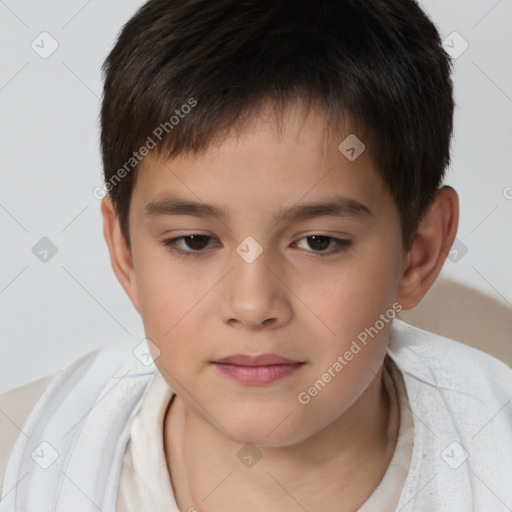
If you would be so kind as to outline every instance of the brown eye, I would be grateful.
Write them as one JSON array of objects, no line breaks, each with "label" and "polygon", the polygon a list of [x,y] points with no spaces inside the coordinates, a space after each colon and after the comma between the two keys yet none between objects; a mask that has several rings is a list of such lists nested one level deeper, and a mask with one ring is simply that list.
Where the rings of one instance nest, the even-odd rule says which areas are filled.
[{"label": "brown eye", "polygon": [[[352,240],[340,239],[331,236],[323,235],[311,235],[301,238],[296,244],[298,247],[303,249],[318,256],[329,256],[334,255],[348,248],[352,245]],[[307,242],[304,245],[303,241]]]},{"label": "brown eye", "polygon": [[199,234],[194,234],[177,237],[172,239],[162,240],[163,245],[176,254],[184,256],[199,256],[207,252],[206,250],[210,241],[214,239],[211,236]]},{"label": "brown eye", "polygon": [[331,240],[331,237],[325,236],[320,236],[315,235],[307,237],[308,243],[311,248],[317,250],[324,250],[328,248],[330,244]]},{"label": "brown eye", "polygon": [[205,235],[190,235],[183,237],[183,239],[188,248],[195,250],[199,250],[204,249],[207,245],[209,237]]}]

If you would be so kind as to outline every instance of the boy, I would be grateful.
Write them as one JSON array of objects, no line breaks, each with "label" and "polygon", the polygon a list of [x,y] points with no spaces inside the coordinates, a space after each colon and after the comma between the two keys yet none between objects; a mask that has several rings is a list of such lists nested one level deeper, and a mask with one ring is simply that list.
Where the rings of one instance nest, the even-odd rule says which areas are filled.
[{"label": "boy", "polygon": [[0,511],[267,511],[498,511],[512,508],[512,494],[508,481],[512,464],[512,370],[488,355],[398,321],[395,314],[418,304],[438,275],[458,229],[457,192],[441,184],[448,164],[454,105],[449,61],[434,26],[413,0],[149,0],[124,27],[105,64],[105,84],[101,118],[105,189],[101,206],[105,236],[115,274],[141,316],[147,339],[123,353],[111,347],[81,358],[54,378],[30,414],[8,462]]}]

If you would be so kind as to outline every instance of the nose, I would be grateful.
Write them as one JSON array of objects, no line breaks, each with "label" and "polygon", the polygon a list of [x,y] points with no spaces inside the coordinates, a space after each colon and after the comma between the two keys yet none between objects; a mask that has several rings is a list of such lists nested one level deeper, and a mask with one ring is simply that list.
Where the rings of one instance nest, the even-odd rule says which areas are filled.
[{"label": "nose", "polygon": [[233,260],[234,267],[223,281],[222,298],[220,309],[221,318],[227,323],[233,327],[237,326],[252,330],[275,328],[282,326],[289,322],[292,316],[292,309],[289,297],[290,292],[284,281],[284,276],[275,263],[271,262],[268,251],[263,251],[254,261],[248,262],[235,253]]}]

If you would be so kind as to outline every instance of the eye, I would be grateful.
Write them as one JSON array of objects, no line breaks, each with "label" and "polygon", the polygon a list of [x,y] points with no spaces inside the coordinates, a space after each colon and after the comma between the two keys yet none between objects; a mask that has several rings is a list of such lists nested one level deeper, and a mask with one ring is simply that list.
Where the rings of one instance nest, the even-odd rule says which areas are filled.
[{"label": "eye", "polygon": [[[309,252],[318,253],[319,256],[327,256],[336,254],[351,246],[352,242],[351,240],[337,238],[325,235],[309,235],[309,236],[301,238],[297,244],[298,246],[301,241],[305,240],[307,245],[314,250]],[[330,246],[331,250],[326,251]]]},{"label": "eye", "polygon": [[168,247],[172,251],[180,255],[189,256],[197,256],[208,247],[207,242],[213,238],[209,236],[200,234],[192,234],[190,235],[182,236],[171,239],[167,239],[163,241],[164,246]]}]

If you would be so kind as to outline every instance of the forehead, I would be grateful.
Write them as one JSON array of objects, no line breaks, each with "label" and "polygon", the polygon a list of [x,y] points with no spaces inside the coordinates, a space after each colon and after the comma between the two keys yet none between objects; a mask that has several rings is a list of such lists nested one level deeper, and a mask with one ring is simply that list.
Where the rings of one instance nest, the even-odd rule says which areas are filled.
[{"label": "forehead", "polygon": [[227,214],[230,206],[243,205],[257,209],[272,206],[273,213],[283,206],[319,199],[333,198],[334,192],[353,201],[344,205],[347,211],[358,202],[370,211],[386,191],[383,182],[374,168],[369,145],[354,134],[350,126],[343,130],[329,130],[324,116],[314,109],[304,110],[299,103],[284,111],[282,117],[277,117],[271,108],[263,109],[250,117],[241,125],[213,140],[206,149],[196,154],[188,153],[169,158],[150,154],[142,163],[133,198],[139,209],[156,212],[169,196],[192,199],[197,203],[214,203]]}]

